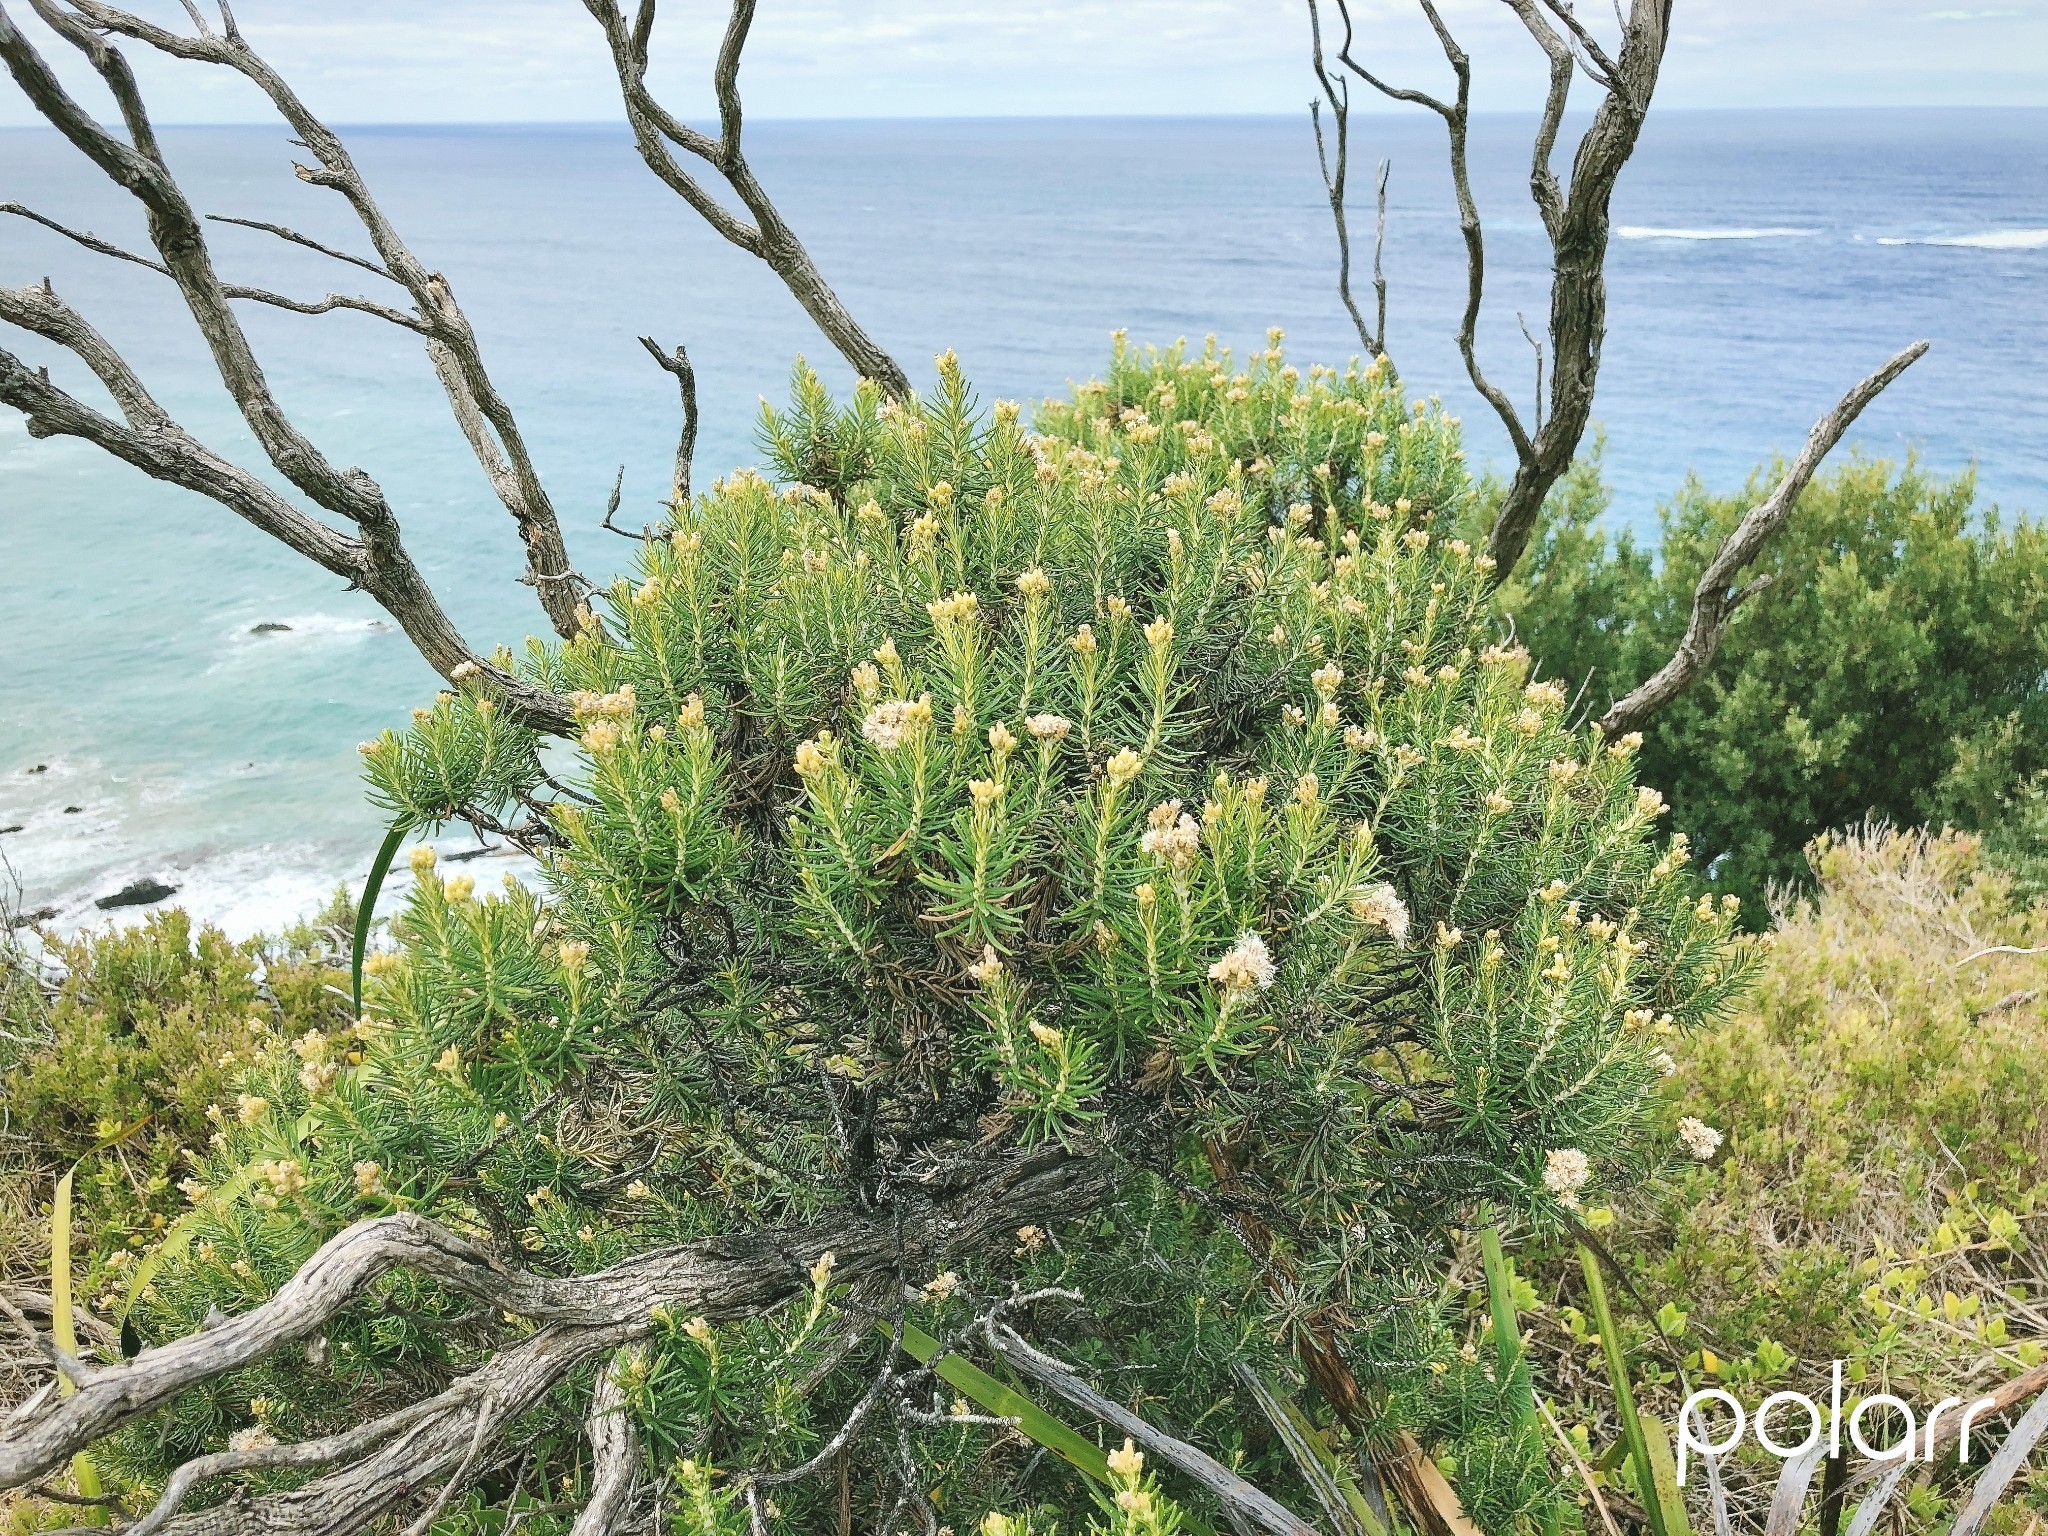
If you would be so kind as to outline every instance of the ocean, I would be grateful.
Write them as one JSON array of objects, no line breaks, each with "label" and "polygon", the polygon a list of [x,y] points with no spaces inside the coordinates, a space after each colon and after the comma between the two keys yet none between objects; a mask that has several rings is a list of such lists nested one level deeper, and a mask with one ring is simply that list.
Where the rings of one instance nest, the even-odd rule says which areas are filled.
[{"label": "ocean", "polygon": [[[1609,332],[1598,401],[1617,526],[1654,532],[1657,504],[1691,473],[1730,491],[1773,453],[1788,453],[1848,385],[1919,336],[1934,350],[1863,416],[1850,443],[1870,455],[1913,452],[1942,473],[1977,466],[1984,503],[2048,511],[2048,111],[1987,109],[1657,113],[1616,195]],[[142,877],[178,887],[176,900],[239,935],[277,926],[362,876],[381,831],[357,781],[355,743],[404,718],[435,681],[373,606],[210,503],[157,485],[75,441],[32,441],[17,414],[0,411],[0,846],[28,908],[55,907],[60,928],[103,919],[93,900]],[[1334,293],[1334,239],[1303,118],[1076,119],[750,124],[753,164],[851,308],[923,383],[941,349],[954,348],[984,397],[1041,398],[1098,369],[1116,327],[1147,343],[1213,334],[1242,349],[1280,325],[1296,362],[1341,361],[1357,348]],[[801,352],[842,386],[847,375],[768,273],[718,240],[644,170],[621,127],[358,129],[348,137],[382,202],[418,252],[450,277],[539,458],[580,568],[602,579],[625,547],[597,529],[613,476],[624,466],[625,520],[649,518],[666,489],[676,426],[674,388],[634,339],[687,342],[700,377],[699,483],[758,458],[752,423]],[[512,529],[460,441],[413,339],[354,315],[308,318],[258,310],[247,317],[281,399],[335,461],[362,464],[383,483],[448,607],[480,649],[540,628]],[[1464,379],[1452,342],[1465,279],[1438,124],[1427,116],[1359,116],[1354,227],[1368,227],[1371,163],[1389,157],[1390,350],[1412,388],[1441,394],[1465,420],[1473,462],[1503,464],[1505,440]],[[88,254],[19,219],[0,218],[0,282],[51,280],[133,360],[163,403],[203,439],[260,462],[163,279]],[[1488,232],[1489,290],[1480,343],[1493,375],[1526,403],[1534,370],[1516,315],[1542,329],[1546,251],[1526,195],[1527,119],[1475,119],[1474,176]],[[167,149],[201,210],[275,221],[363,250],[333,196],[295,182],[282,129],[167,129]],[[0,195],[121,242],[141,243],[135,209],[52,133],[0,129]],[[312,297],[363,276],[255,233],[216,225],[215,250],[226,275]],[[80,371],[33,337],[0,342],[72,382]]]}]

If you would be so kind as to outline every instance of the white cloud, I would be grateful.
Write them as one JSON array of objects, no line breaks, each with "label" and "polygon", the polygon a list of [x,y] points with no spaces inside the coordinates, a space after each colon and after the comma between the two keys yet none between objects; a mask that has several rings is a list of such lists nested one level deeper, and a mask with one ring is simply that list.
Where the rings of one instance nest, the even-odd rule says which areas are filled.
[{"label": "white cloud", "polygon": [[[1304,0],[988,0],[972,5],[933,0],[762,0],[742,77],[749,112],[758,117],[1265,112],[1299,112],[1309,96]],[[602,41],[578,0],[244,0],[237,10],[246,32],[326,116],[338,122],[613,120],[620,115]],[[1921,10],[1927,0],[1685,0],[1659,98],[1667,106],[2048,102],[2048,10]],[[1531,105],[1541,84],[1540,58],[1497,0],[1446,0],[1444,12],[1477,61],[1475,99],[1483,108]],[[724,22],[723,6],[702,0],[663,12],[654,77],[661,92],[686,114],[709,108],[708,64]],[[151,59],[139,62],[162,121],[260,121],[266,109],[252,89],[217,70]],[[1412,0],[1359,0],[1353,7],[1362,54],[1401,79],[1442,82],[1445,66]],[[35,120],[17,91],[0,82],[0,125]],[[64,48],[19,15],[73,80],[81,75]],[[136,0],[171,24],[186,24],[171,0]]]}]

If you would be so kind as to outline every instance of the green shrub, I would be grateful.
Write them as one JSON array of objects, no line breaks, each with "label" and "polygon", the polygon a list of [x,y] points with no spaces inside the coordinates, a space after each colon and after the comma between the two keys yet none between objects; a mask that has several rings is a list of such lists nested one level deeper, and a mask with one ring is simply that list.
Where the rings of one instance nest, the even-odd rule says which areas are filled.
[{"label": "green shrub", "polygon": [[[1629,1189],[1678,1158],[1653,1099],[1667,1050],[1731,1004],[1752,950],[1653,832],[1663,802],[1634,783],[1633,747],[1566,726],[1563,695],[1492,629],[1486,563],[1450,534],[1470,495],[1454,424],[1375,368],[1299,373],[1280,357],[1119,349],[1108,374],[1025,428],[1014,405],[980,413],[950,356],[928,401],[834,403],[807,370],[762,430],[781,483],[742,471],[680,508],[569,644],[534,644],[524,665],[573,698],[582,734],[549,763],[553,794],[524,835],[542,847],[544,895],[441,877],[427,853],[349,1038],[268,1036],[211,1112],[220,1137],[189,1190],[195,1206],[137,1321],[156,1340],[272,1297],[323,1240],[360,1218],[404,1209],[433,1217],[513,1266],[583,1275],[716,1233],[709,1255],[745,1255],[809,1217],[870,1221],[852,1254],[785,1253],[811,1281],[708,1319],[658,1311],[622,1390],[660,1473],[790,1465],[811,1456],[870,1388],[892,1312],[972,1351],[971,1318],[1012,1287],[1080,1286],[1088,1303],[1042,1301],[1017,1317],[1138,1411],[1298,1496],[1276,1437],[1236,1368],[1298,1391],[1388,1393],[1458,1359],[1443,1309],[1449,1228],[1480,1202],[1543,1231],[1583,1198]],[[404,1272],[329,1325],[316,1362],[282,1354],[193,1390],[106,1455],[138,1481],[234,1433],[303,1437],[423,1394],[531,1329]],[[856,1524],[880,1522],[899,1492],[953,1522],[1079,1494],[1013,1434],[879,1411],[844,1449]],[[470,681],[365,751],[374,794],[393,810],[532,805],[540,747]],[[1022,1167],[1064,1170],[1086,1201],[954,1250],[898,1250],[932,1179],[974,1177],[991,1202]],[[571,1377],[513,1435],[545,1484],[577,1486],[583,1375]],[[1476,1462],[1473,1503],[1501,1533],[1553,1490],[1548,1472],[1505,1444]],[[822,1475],[775,1489],[788,1529],[827,1529],[839,1497]],[[1480,1448],[1487,1401],[1472,1382],[1450,1432]]]},{"label": "green shrub", "polygon": [[[1767,884],[1805,879],[1804,846],[1815,834],[1876,815],[1897,824],[1998,824],[2016,794],[2048,764],[2048,528],[1976,509],[1973,475],[1936,481],[1908,462],[1854,461],[1818,477],[1750,573],[1774,583],[1738,610],[1709,673],[1647,725],[1640,776],[1669,795],[1675,825],[1689,833],[1717,888],[1738,892],[1760,921]],[[1525,645],[1597,715],[1667,660],[1684,630],[1698,576],[1744,512],[1767,492],[1780,470],[1758,471],[1741,496],[1712,496],[1695,480],[1659,511],[1663,537],[1655,553],[1600,527],[1608,502],[1595,455],[1579,465],[1554,495],[1541,538],[1501,597]]]},{"label": "green shrub", "polygon": [[189,1174],[216,1128],[207,1115],[267,1041],[346,1024],[346,1003],[330,989],[347,974],[334,968],[330,933],[315,921],[277,940],[236,942],[176,909],[152,913],[133,927],[83,931],[69,938],[46,936],[37,956],[19,947],[7,956],[6,1069],[0,1076],[0,1112],[11,1127],[22,1128],[0,1198],[0,1247],[7,1275],[46,1283],[49,1263],[46,1209],[56,1180],[68,1166],[123,1127],[138,1127],[122,1144],[88,1160],[77,1177],[76,1241],[95,1256],[82,1278],[104,1277],[109,1255],[149,1243],[186,1206],[174,1183]]},{"label": "green shrub", "polygon": [[[1979,1394],[2048,1358],[2040,1263],[2048,1234],[2048,958],[1986,951],[2048,944],[2048,908],[2016,906],[2008,876],[1988,864],[1978,838],[1963,834],[1856,829],[1813,846],[1814,895],[1783,916],[1752,998],[1730,1022],[1689,1042],[1665,1091],[1668,1121],[1690,1115],[1726,1132],[1725,1151],[1638,1201],[1622,1203],[1604,1238],[1669,1338],[1659,1347],[1649,1318],[1631,1304],[1619,1318],[1639,1367],[1638,1389],[1670,1423],[1683,1396],[1672,1354],[1697,1386],[1727,1386],[1753,1408],[1766,1393],[1790,1387],[1825,1399],[1832,1360],[1843,1360],[1851,1395],[1889,1390],[1918,1405]],[[1604,1385],[1584,1381],[1597,1359],[1569,1254],[1539,1260],[1531,1272],[1547,1302],[1531,1331],[1546,1358],[1543,1374],[1602,1445],[1612,1439]],[[1744,1501],[1762,1507],[1781,1464],[1751,1449],[1744,1465],[1728,1469]],[[1930,1529],[1953,1487],[1943,1476],[1916,1506],[1907,1528]],[[2026,1497],[2007,1499],[2012,1531],[2025,1527]]]}]

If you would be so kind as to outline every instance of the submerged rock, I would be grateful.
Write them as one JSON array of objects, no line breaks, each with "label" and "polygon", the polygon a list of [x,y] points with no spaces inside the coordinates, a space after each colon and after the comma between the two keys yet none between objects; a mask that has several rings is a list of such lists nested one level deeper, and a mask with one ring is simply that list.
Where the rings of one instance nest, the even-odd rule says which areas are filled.
[{"label": "submerged rock", "polygon": [[276,633],[287,633],[291,631],[291,625],[279,622],[270,621],[255,624],[249,632],[258,635]]},{"label": "submerged rock", "polygon": [[179,888],[151,878],[145,878],[131,883],[116,893],[97,899],[94,906],[102,910],[153,904],[175,894]]}]

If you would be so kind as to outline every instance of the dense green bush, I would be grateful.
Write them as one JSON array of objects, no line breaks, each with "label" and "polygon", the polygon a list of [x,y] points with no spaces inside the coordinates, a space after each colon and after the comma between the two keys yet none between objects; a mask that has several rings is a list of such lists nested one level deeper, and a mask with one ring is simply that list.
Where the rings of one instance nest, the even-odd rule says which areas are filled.
[{"label": "dense green bush", "polygon": [[175,1187],[215,1129],[206,1115],[268,1039],[346,1025],[347,1004],[331,989],[346,973],[332,968],[333,927],[311,922],[274,941],[236,942],[169,909],[130,927],[47,938],[34,949],[15,939],[1,957],[6,973],[0,1117],[29,1133],[11,1144],[6,1174],[11,1195],[0,1208],[0,1248],[6,1272],[18,1279],[48,1271],[46,1209],[56,1177],[96,1144],[132,1126],[134,1134],[80,1168],[78,1239],[100,1253],[90,1273],[103,1273],[107,1254],[151,1241],[187,1204]]},{"label": "dense green bush", "polygon": [[[2048,760],[2048,527],[1976,508],[1973,476],[1938,481],[1908,462],[1854,461],[1818,477],[1752,571],[1774,583],[1738,610],[1709,673],[1647,726],[1640,776],[1665,792],[1716,887],[1740,893],[1760,921],[1766,884],[1805,879],[1804,846],[1817,833],[1879,815],[1897,824],[1997,825]],[[1693,480],[1660,513],[1663,538],[1655,551],[1600,526],[1609,502],[1596,455],[1580,464],[1554,495],[1540,539],[1501,596],[1524,644],[1597,715],[1668,659],[1685,628],[1698,576],[1743,513],[1767,491],[1778,470],[1759,471],[1740,496],[1714,496]]]},{"label": "dense green bush", "polygon": [[[1730,1387],[1750,1405],[1785,1387],[1826,1397],[1830,1361],[1843,1360],[1851,1393],[1892,1391],[1919,1405],[1979,1394],[2048,1358],[2048,1124],[2040,1110],[2048,1098],[2048,959],[2027,952],[2048,942],[2048,911],[2015,903],[2009,876],[1988,865],[1977,837],[1871,828],[1823,839],[1812,848],[1815,893],[1783,917],[1751,1001],[1726,1025],[1691,1042],[1666,1088],[1666,1115],[1701,1115],[1727,1133],[1725,1154],[1620,1207],[1605,1238],[1670,1337],[1660,1350],[1649,1318],[1631,1307],[1623,1317],[1648,1400],[1670,1419],[1683,1395],[1666,1349],[1688,1368],[1692,1384]],[[1531,1268],[1545,1303],[1530,1321],[1550,1388],[1597,1427],[1607,1416],[1605,1383],[1587,1379],[1581,1363],[1591,1350],[1575,1265],[1563,1254]],[[1939,1528],[1953,1484],[1940,1475],[1912,1496],[1909,1527]],[[1761,1508],[1780,1463],[1756,1453],[1731,1473]],[[2038,1473],[2030,1494],[2009,1498],[2004,1527],[2017,1533],[2048,1498]]]},{"label": "dense green bush", "polygon": [[[533,646],[526,668],[575,700],[581,737],[550,758],[470,680],[365,752],[374,794],[398,815],[534,813],[545,891],[482,892],[417,855],[418,884],[369,970],[366,1013],[347,1034],[266,1035],[210,1110],[211,1146],[185,1191],[193,1205],[133,1319],[151,1341],[263,1304],[326,1239],[365,1216],[426,1215],[513,1267],[596,1279],[707,1236],[703,1263],[767,1263],[746,1300],[640,1319],[646,1354],[614,1362],[629,1413],[688,1530],[744,1527],[737,1475],[803,1462],[872,1389],[895,1315],[973,1353],[973,1318],[1016,1286],[1079,1288],[1012,1314],[1127,1404],[1293,1497],[1305,1496],[1247,1370],[1341,1433],[1375,1402],[1461,1393],[1438,1427],[1472,1456],[1467,1498],[1500,1534],[1536,1509],[1577,1522],[1542,1453],[1500,1431],[1445,1266],[1455,1226],[1480,1206],[1536,1230],[1681,1160],[1654,1107],[1670,1049],[1732,1002],[1753,951],[1654,832],[1663,801],[1634,783],[1634,747],[1567,727],[1564,694],[1493,630],[1486,562],[1451,534],[1471,494],[1453,424],[1376,368],[1300,373],[1269,352],[1142,355],[1119,346],[1109,374],[1024,427],[1013,405],[979,413],[950,358],[929,401],[834,403],[808,372],[762,430],[781,483],[740,472],[682,507],[570,644]],[[533,1324],[401,1270],[298,1348],[204,1383],[96,1454],[140,1487],[202,1448],[313,1435],[424,1395],[533,1337]],[[878,1523],[900,1497],[960,1525],[990,1508],[1089,1507],[1063,1468],[999,1426],[953,1423],[926,1388],[861,1422],[829,1474],[774,1489],[787,1530]],[[573,1505],[585,1475],[586,1368],[559,1377],[441,1527],[477,1531],[533,1477]],[[1054,1176],[1040,1216],[926,1227],[933,1190],[961,1188],[988,1210]],[[532,1514],[530,1533],[566,1530],[569,1514]]]}]

